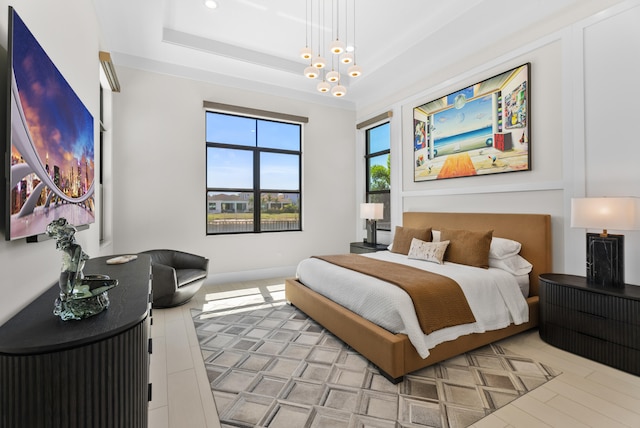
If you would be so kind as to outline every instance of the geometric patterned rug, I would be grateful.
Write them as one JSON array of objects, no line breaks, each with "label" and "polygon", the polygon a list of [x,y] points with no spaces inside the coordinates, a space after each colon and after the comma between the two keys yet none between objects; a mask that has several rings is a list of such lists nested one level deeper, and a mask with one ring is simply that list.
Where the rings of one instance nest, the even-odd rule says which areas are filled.
[{"label": "geometric patterned rug", "polygon": [[403,381],[394,385],[379,373],[377,368],[340,340],[297,309],[281,301],[266,305],[254,306],[223,312],[200,312],[192,310],[193,321],[222,427],[329,427],[333,428],[346,427],[431,427],[454,428],[467,427],[506,404],[545,383],[560,373],[531,359],[517,355],[498,345],[489,345],[406,375]]}]

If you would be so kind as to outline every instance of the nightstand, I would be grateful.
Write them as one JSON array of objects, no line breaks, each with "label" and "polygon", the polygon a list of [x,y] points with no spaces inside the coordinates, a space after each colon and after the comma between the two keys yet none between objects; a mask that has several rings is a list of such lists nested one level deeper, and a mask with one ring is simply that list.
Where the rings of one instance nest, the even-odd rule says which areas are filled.
[{"label": "nightstand", "polygon": [[640,287],[631,285],[608,287],[588,283],[585,277],[572,275],[556,274],[544,274],[539,277],[540,318],[539,335],[545,342],[562,349],[636,375],[640,375]]},{"label": "nightstand", "polygon": [[389,244],[379,244],[374,245],[364,242],[351,242],[350,245],[350,252],[357,254],[369,253],[386,250]]}]

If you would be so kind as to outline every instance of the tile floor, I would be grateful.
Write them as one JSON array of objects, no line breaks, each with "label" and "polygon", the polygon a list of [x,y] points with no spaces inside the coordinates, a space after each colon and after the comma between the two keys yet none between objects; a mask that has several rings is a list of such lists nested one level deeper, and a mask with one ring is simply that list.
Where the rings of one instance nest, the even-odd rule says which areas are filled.
[{"label": "tile floor", "polygon": [[[514,352],[528,356],[551,366],[562,374],[541,387],[500,409],[472,426],[478,428],[590,427],[595,428],[640,427],[640,378],[566,352],[545,344],[539,337],[537,330],[532,330],[504,340],[500,344]],[[256,302],[284,298],[284,278],[230,284],[205,286],[191,302],[180,307],[153,311],[152,335],[154,352],[151,357],[151,381],[153,385],[153,398],[149,406],[149,428],[207,428],[220,427],[215,407],[191,318],[191,307],[203,310],[215,310],[234,307],[238,296],[254,296]]]}]

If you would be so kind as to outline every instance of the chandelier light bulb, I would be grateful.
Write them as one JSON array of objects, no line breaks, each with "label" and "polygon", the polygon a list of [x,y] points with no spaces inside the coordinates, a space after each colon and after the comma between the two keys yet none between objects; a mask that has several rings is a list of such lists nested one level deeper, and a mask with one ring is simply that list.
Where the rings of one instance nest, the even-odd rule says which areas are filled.
[{"label": "chandelier light bulb", "polygon": [[317,90],[322,93],[330,92],[331,86],[327,81],[321,81],[323,82],[319,82],[317,86]]},{"label": "chandelier light bulb", "polygon": [[346,89],[344,86],[340,85],[335,85],[331,90],[331,94],[336,97],[341,97],[345,95],[346,95]]},{"label": "chandelier light bulb", "polygon": [[206,7],[212,9],[216,9],[218,6],[217,2],[214,0],[206,0],[204,3]]},{"label": "chandelier light bulb", "polygon": [[338,82],[340,77],[339,72],[332,70],[331,72],[327,73],[326,78],[327,81],[333,83]]},{"label": "chandelier light bulb", "polygon": [[358,77],[362,74],[362,70],[360,66],[354,64],[348,68],[348,74],[352,77]]},{"label": "chandelier light bulb", "polygon": [[309,66],[304,69],[304,74],[307,78],[312,79],[313,79],[317,78],[319,74],[318,69],[312,66]]},{"label": "chandelier light bulb", "polygon": [[318,56],[315,57],[312,62],[313,67],[320,69],[324,68],[326,65],[326,60],[322,57],[318,55]]},{"label": "chandelier light bulb", "polygon": [[311,48],[307,47],[300,49],[300,57],[306,60],[310,60],[312,57],[312,52]]},{"label": "chandelier light bulb", "polygon": [[330,49],[332,53],[337,55],[341,54],[345,51],[345,47],[343,43],[339,40],[337,39],[330,45]]},{"label": "chandelier light bulb", "polygon": [[[356,64],[355,47],[355,1],[353,7],[353,28],[345,19],[341,27],[340,14],[340,0],[332,1],[330,10],[331,14],[330,37],[325,22],[329,15],[324,5],[318,7],[319,16],[314,16],[315,8],[312,0],[307,0],[305,12],[306,28],[304,39],[304,47],[298,51],[300,56],[305,62],[304,75],[310,79],[317,79],[315,85],[318,92],[323,93],[330,93],[337,98],[344,97],[347,93],[347,89],[341,82],[346,75],[353,77],[361,76],[363,70]],[[347,37],[341,37],[340,28],[347,29]],[[344,70],[340,69],[341,64],[344,64]],[[314,35],[319,36],[316,41]],[[349,8],[347,4],[345,11]],[[317,42],[317,46],[312,43]]]},{"label": "chandelier light bulb", "polygon": [[344,64],[349,64],[353,63],[353,54],[349,52],[344,52],[340,57],[340,61]]}]

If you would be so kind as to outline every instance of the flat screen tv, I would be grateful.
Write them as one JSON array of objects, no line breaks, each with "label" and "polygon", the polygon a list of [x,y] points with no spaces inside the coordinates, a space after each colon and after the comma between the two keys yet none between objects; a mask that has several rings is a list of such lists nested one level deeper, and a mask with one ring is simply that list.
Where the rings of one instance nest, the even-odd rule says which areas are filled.
[{"label": "flat screen tv", "polygon": [[92,116],[14,9],[9,7],[8,61],[7,128],[5,167],[6,185],[5,240],[25,238],[30,242],[45,234],[46,227],[52,220],[63,217],[70,223],[81,228],[95,221],[94,188],[94,122]]}]

